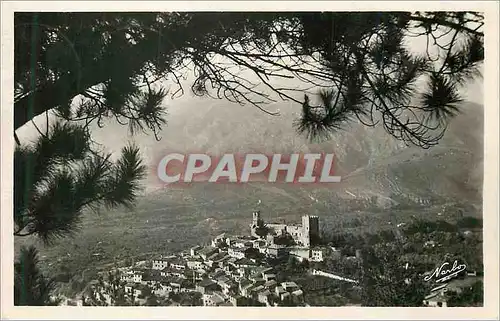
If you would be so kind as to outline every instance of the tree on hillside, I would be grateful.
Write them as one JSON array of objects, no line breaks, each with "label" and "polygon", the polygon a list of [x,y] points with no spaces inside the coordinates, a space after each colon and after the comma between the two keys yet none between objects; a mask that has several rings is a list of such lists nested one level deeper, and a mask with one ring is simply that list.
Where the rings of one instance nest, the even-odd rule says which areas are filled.
[{"label": "tree on hillside", "polygon": [[[130,132],[149,131],[159,140],[158,133],[166,123],[166,113],[162,103],[167,94],[176,96],[184,92],[182,80],[193,70],[192,93],[253,105],[265,111],[264,104],[281,98],[303,104],[303,116],[297,123],[297,129],[311,138],[327,137],[345,121],[356,118],[369,126],[375,126],[379,120],[388,133],[401,140],[427,148],[437,143],[444,133],[447,118],[457,112],[461,98],[456,88],[466,80],[477,75],[483,56],[483,14],[471,12],[296,13],[292,12],[280,13],[46,13],[26,12],[15,14],[14,47],[14,137],[16,144],[14,159],[14,235],[19,236],[34,235],[47,242],[74,232],[85,209],[97,210],[102,207],[132,206],[145,170],[135,146],[125,147],[117,160],[98,149],[90,134],[89,127],[93,122],[102,127],[105,119],[113,119],[129,128]],[[277,85],[275,81],[295,79],[319,92],[319,104],[309,95],[297,98],[295,86]],[[427,54],[419,55],[404,46],[404,39],[418,35],[428,38]],[[26,124],[35,128],[39,136],[32,146],[20,141],[15,131]],[[29,277],[25,270],[16,275],[16,291],[35,293],[26,286],[44,286],[18,280]],[[41,131],[33,120],[37,116],[45,120],[47,130]],[[424,92],[417,90],[416,82],[421,79],[429,84]],[[248,77],[241,74],[240,69],[252,72],[260,87]],[[38,300],[22,297],[18,304],[29,304]],[[176,89],[169,91],[161,85],[166,82],[175,84]],[[430,47],[440,48],[441,57],[435,57]],[[29,265],[35,265],[37,255],[29,255]],[[441,41],[442,33],[451,35],[451,40]],[[415,98],[422,104],[413,106]]]},{"label": "tree on hillside", "polygon": [[361,297],[363,306],[421,306],[424,298],[430,288],[428,283],[424,282],[419,270],[414,266],[405,267],[405,262],[401,261],[402,254],[401,249],[384,246],[378,246],[376,249],[372,248],[365,248],[362,252],[362,267],[360,285],[362,290]]},{"label": "tree on hillside", "polygon": [[160,304],[160,302],[158,298],[155,294],[151,294],[151,295],[147,297],[145,305],[148,306],[159,306]]},{"label": "tree on hillside", "polygon": [[449,295],[449,299],[447,305],[450,306],[463,306],[467,307],[476,306],[484,306],[484,285],[482,281],[478,281],[471,286],[463,289],[462,293],[457,293],[452,291]]},{"label": "tree on hillside", "polygon": [[[138,182],[144,176],[145,168],[141,163],[137,147],[129,146],[123,148],[121,157],[112,162],[110,154],[100,154],[89,149],[89,137],[81,126],[57,123],[46,135],[40,136],[33,146],[16,147],[14,158],[15,179],[14,184],[14,208],[15,236],[23,237],[33,235],[50,244],[53,240],[73,233],[78,230],[81,216],[85,209],[97,210],[101,207],[113,208],[121,205],[131,207],[139,190]],[[15,285],[20,292],[31,293],[26,287],[33,284],[15,281]],[[16,270],[16,280],[30,277],[31,270]],[[34,260],[27,264],[36,264],[36,254],[24,258],[25,261]],[[30,304],[32,299],[24,298],[16,303],[21,305]]]},{"label": "tree on hillside", "polygon": [[265,238],[268,234],[269,233],[269,229],[268,227],[264,225],[260,225],[255,228],[255,234],[261,238]]},{"label": "tree on hillside", "polygon": [[14,305],[30,305],[34,306],[51,305],[57,305],[58,301],[51,298],[51,293],[54,288],[54,281],[44,276],[38,268],[38,255],[37,250],[33,247],[21,249],[18,260],[14,265],[14,271],[15,275],[14,282],[16,286],[14,288]]}]

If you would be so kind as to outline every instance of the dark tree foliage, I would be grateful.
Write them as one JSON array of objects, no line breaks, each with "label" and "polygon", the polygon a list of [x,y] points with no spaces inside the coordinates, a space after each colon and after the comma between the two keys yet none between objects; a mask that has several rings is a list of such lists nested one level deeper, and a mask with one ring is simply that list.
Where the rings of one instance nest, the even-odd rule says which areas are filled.
[{"label": "dark tree foliage", "polygon": [[[94,122],[103,127],[104,119],[113,118],[132,132],[149,131],[159,140],[158,133],[166,123],[166,111],[161,102],[169,94],[174,97],[184,93],[185,79],[190,79],[192,93],[255,106],[265,112],[264,104],[282,99],[303,105],[302,117],[296,122],[297,130],[312,139],[328,138],[347,121],[356,119],[368,126],[380,124],[395,138],[426,148],[436,145],[443,135],[448,119],[460,111],[460,85],[477,76],[484,54],[482,25],[484,15],[473,12],[268,12],[98,13],[23,12],[15,14],[14,54],[14,131],[28,123],[38,130],[39,136],[32,146],[20,141],[15,132],[16,148],[14,158],[14,235],[19,236],[36,235],[46,242],[74,233],[84,210],[133,205],[144,170],[137,147],[125,147],[117,160],[99,151],[90,134],[89,127]],[[15,284],[33,288],[19,304],[34,304],[46,299],[47,285],[35,273],[29,282]],[[413,51],[405,44],[405,40],[419,36],[428,39],[423,55]],[[20,258],[35,266],[37,252],[25,249]],[[37,116],[45,116],[47,130],[43,133],[32,120]],[[309,88],[305,93],[294,85],[280,85],[290,80],[298,81]],[[244,75],[239,71],[250,71],[254,78]],[[427,83],[422,91],[419,82]],[[164,83],[175,85],[167,89]]]},{"label": "dark tree foliage", "polygon": [[430,233],[434,231],[445,232],[458,232],[458,227],[447,222],[443,220],[434,221],[420,220],[416,220],[404,229],[406,235],[412,235],[416,233]]},{"label": "dark tree foliage", "polygon": [[29,305],[34,306],[53,305],[57,305],[58,301],[50,297],[55,284],[53,280],[44,276],[38,268],[38,255],[37,250],[33,247],[23,248],[20,252],[18,260],[14,265],[14,305]]},{"label": "dark tree foliage", "polygon": [[[134,130],[151,129],[155,134],[165,123],[164,111],[158,102],[167,94],[158,84],[159,79],[178,84],[173,96],[185,92],[180,80],[193,68],[195,76],[191,88],[195,94],[222,98],[263,108],[264,104],[279,99],[287,99],[303,105],[303,116],[297,123],[297,128],[312,138],[329,136],[349,119],[357,119],[370,127],[380,123],[393,136],[406,142],[428,148],[437,143],[444,133],[447,119],[457,113],[461,99],[459,89],[466,81],[479,75],[479,68],[484,57],[483,34],[483,14],[474,12],[272,12],[204,13],[16,13],[15,48],[15,129],[19,128],[34,116],[56,108],[65,119],[101,122],[105,117],[114,117]],[[314,90],[319,89],[319,98],[316,103],[307,95],[294,96],[295,86],[277,85],[277,81],[295,79]],[[428,43],[422,54],[408,47],[406,41],[416,37],[425,37]],[[82,99],[74,109],[68,105],[78,94]],[[241,74],[241,70],[252,71],[257,81]],[[428,83],[422,90],[420,82]]]},{"label": "dark tree foliage", "polygon": [[482,228],[483,226],[483,224],[482,219],[468,216],[462,218],[457,222],[457,226],[461,227],[462,228]]},{"label": "dark tree foliage", "polygon": [[14,161],[15,180],[14,185],[14,220],[16,225],[15,236],[25,236],[35,234],[48,243],[58,237],[73,233],[78,226],[82,211],[86,208],[97,210],[101,205],[111,208],[119,205],[132,206],[136,195],[140,187],[138,181],[145,175],[145,166],[141,164],[138,148],[131,146],[123,148],[121,157],[115,162],[110,161],[111,155],[91,152],[88,133],[82,126],[56,123],[46,135],[40,136],[33,146],[19,147],[15,150]]},{"label": "dark tree foliage", "polygon": [[464,307],[479,306],[483,306],[484,298],[484,285],[482,281],[478,281],[470,287],[466,288],[460,293],[453,292],[449,294],[449,299],[446,305],[452,307],[457,307],[461,306]]},{"label": "dark tree foliage", "polygon": [[402,251],[399,247],[378,246],[374,248],[365,248],[362,252],[362,269],[360,283],[362,289],[361,298],[363,306],[422,306],[423,298],[428,294],[429,284],[424,282],[418,270],[415,266],[405,268],[405,262],[401,261]]},{"label": "dark tree foliage", "polygon": [[[319,106],[312,105],[306,95],[303,104],[303,116],[298,125],[298,129],[312,137],[323,135],[328,136],[349,119],[356,118],[365,125],[374,126],[381,123],[389,134],[400,140],[426,148],[435,145],[444,134],[447,120],[458,112],[461,99],[459,87],[468,80],[479,75],[478,65],[484,57],[482,26],[482,14],[464,12],[448,13],[443,12],[423,13],[392,12],[383,14],[377,13],[320,13],[303,16],[303,46],[308,53],[318,52],[320,65],[327,84],[319,92]],[[427,37],[427,47],[424,54],[412,52],[404,42],[413,37]],[[441,55],[433,56],[431,46],[436,46]],[[420,90],[418,81],[427,82],[427,88]]]}]

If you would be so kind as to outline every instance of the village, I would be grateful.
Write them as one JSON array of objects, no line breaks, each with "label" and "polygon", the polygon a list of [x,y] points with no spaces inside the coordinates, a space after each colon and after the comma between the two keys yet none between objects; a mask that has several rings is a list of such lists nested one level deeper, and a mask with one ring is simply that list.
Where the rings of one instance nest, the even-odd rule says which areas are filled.
[{"label": "village", "polygon": [[[223,233],[212,238],[208,244],[195,246],[175,254],[167,255],[132,263],[128,266],[116,266],[100,273],[99,279],[89,283],[85,292],[75,300],[68,300],[62,305],[90,305],[181,306],[265,306],[269,307],[290,306],[311,306],[306,297],[320,297],[325,293],[340,285],[355,292],[361,289],[361,283],[347,275],[355,275],[362,261],[360,250],[356,250],[354,255],[345,253],[340,249],[321,242],[319,216],[303,215],[300,224],[268,223],[261,217],[260,210],[252,213],[249,235],[231,235]],[[421,304],[432,307],[446,307],[448,294],[466,291],[483,278],[475,270],[465,269],[465,265],[456,265],[463,268],[462,278],[454,279],[454,272],[446,283],[432,288]],[[342,273],[334,272],[324,263],[343,260],[354,267],[354,273]],[[425,241],[424,250],[431,251],[440,245],[433,241]],[[420,278],[429,279],[438,272],[434,269],[421,274]],[[359,305],[361,304],[345,301],[337,301],[336,305]],[[287,270],[291,265],[303,266],[294,273]],[[295,282],[297,275],[310,278],[305,282]],[[471,231],[466,229],[463,237],[470,237]],[[408,269],[410,263],[405,263],[403,268]],[[401,228],[402,224],[398,224],[397,231]]]},{"label": "village", "polygon": [[[224,233],[215,237],[205,246],[198,245],[175,255],[159,257],[150,261],[138,262],[132,266],[116,268],[112,275],[116,275],[115,281],[108,280],[92,284],[92,297],[108,305],[114,305],[116,299],[112,294],[117,282],[124,286],[124,299],[136,305],[145,305],[150,294],[163,299],[173,295],[190,293],[199,298],[200,306],[305,306],[303,289],[293,281],[279,280],[275,273],[275,266],[292,258],[298,262],[322,262],[327,255],[341,255],[335,248],[316,246],[315,240],[319,238],[319,218],[315,216],[303,215],[301,224],[265,224],[260,212],[254,212],[250,226],[250,235],[240,236],[231,236]],[[319,270],[313,270],[311,274],[356,284],[356,281]]]}]

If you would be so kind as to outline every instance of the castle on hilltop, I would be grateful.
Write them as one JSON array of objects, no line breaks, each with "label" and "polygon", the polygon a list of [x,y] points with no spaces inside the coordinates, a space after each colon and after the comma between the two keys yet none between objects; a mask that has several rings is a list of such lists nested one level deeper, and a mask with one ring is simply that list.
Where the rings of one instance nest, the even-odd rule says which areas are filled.
[{"label": "castle on hilltop", "polygon": [[262,238],[268,236],[282,236],[287,235],[291,236],[297,245],[309,247],[320,237],[319,220],[319,216],[302,215],[302,224],[298,225],[294,224],[290,225],[277,223],[270,223],[266,224],[262,218],[260,211],[255,211],[253,215],[252,223],[250,225],[252,236]]}]

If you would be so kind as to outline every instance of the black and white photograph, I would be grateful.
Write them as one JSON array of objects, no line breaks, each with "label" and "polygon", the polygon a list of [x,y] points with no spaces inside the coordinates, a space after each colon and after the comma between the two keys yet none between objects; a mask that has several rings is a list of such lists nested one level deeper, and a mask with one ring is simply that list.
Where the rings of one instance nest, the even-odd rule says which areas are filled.
[{"label": "black and white photograph", "polygon": [[422,308],[425,315],[457,307],[492,310],[498,319],[498,85],[498,56],[484,64],[491,47],[485,45],[489,30],[498,30],[488,13],[499,9],[493,1],[454,10],[412,8],[401,3],[393,10],[374,10],[338,9],[332,1],[306,9],[281,9],[278,1],[273,9],[212,10],[208,1],[198,9],[179,10],[160,0],[154,10],[113,9],[70,5],[16,9],[9,8],[9,24],[2,22],[2,54],[9,43],[9,59],[2,60],[2,251],[13,255],[2,255],[2,301],[8,295],[14,308],[44,307],[69,311],[99,307],[167,308],[170,312],[196,306],[227,319],[223,308],[235,307],[235,315],[259,306],[259,318],[283,311],[294,311],[288,318],[301,318],[318,307],[342,308],[348,312],[370,307]]}]

